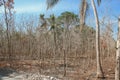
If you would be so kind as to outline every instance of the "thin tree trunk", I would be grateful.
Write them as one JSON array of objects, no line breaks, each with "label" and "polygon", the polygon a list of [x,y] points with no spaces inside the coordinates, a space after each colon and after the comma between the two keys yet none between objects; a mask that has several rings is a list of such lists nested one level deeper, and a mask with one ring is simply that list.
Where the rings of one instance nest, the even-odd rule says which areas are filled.
[{"label": "thin tree trunk", "polygon": [[94,13],[96,24],[96,51],[97,65],[97,77],[99,78],[103,78],[104,77],[103,72],[101,65],[100,58],[100,29],[98,16],[95,4],[94,0],[91,0],[92,5]]},{"label": "thin tree trunk", "polygon": [[54,43],[54,66],[56,71],[55,59],[56,61],[56,51],[57,47],[56,42],[56,30],[55,25],[53,31]]},{"label": "thin tree trunk", "polygon": [[66,76],[66,52],[64,48],[63,52],[64,50],[64,76]]},{"label": "thin tree trunk", "polygon": [[119,17],[119,20],[118,24],[119,22],[118,29],[118,33],[117,44],[116,57],[116,62],[115,75],[115,80],[120,80],[120,19]]},{"label": "thin tree trunk", "polygon": [[5,21],[7,30],[6,32],[8,45],[8,49],[9,59],[11,59],[11,45],[10,36],[9,27],[8,20],[6,7],[5,2],[5,0],[3,0],[4,6],[5,17]]}]

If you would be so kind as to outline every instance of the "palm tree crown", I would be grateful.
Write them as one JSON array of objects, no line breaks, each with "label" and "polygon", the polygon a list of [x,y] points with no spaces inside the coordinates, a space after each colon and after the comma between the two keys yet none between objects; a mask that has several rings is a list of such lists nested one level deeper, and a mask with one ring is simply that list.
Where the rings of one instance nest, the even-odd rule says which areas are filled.
[{"label": "palm tree crown", "polygon": [[48,0],[46,1],[47,7],[47,9],[51,8],[56,5],[58,1],[61,1],[59,0]]}]

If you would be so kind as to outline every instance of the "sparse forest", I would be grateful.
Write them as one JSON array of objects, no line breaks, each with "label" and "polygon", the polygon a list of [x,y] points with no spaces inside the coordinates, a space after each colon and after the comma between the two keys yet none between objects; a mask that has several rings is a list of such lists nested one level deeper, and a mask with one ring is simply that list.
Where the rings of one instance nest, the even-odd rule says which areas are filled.
[{"label": "sparse forest", "polygon": [[[13,9],[17,8],[13,5],[16,4],[14,0],[0,0],[0,6],[4,11],[0,14],[0,80],[120,80],[120,50],[119,52],[120,46],[120,18],[117,16],[117,25],[118,31],[114,33],[114,24],[110,17],[105,15],[99,20],[99,15],[98,8],[103,0],[80,0],[80,5],[79,14],[69,11],[64,11],[57,16],[54,13],[49,15],[44,14],[40,13],[37,17],[33,15],[22,15],[16,18],[16,13]],[[59,4],[61,0],[46,0],[46,10],[50,10]],[[89,9],[93,12],[93,18],[92,22],[94,22],[94,26],[90,26],[87,22],[86,17],[89,17],[87,13],[88,13]],[[114,38],[116,34],[117,38]]]}]

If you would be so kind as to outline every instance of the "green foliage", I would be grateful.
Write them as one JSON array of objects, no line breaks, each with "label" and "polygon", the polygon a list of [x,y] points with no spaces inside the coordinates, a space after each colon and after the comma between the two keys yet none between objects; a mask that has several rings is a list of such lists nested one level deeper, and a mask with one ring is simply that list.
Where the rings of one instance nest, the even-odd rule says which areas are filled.
[{"label": "green foliage", "polygon": [[92,27],[85,25],[85,27],[84,27],[82,32],[84,33],[88,33],[95,34],[95,29]]},{"label": "green foliage", "polygon": [[49,18],[48,19],[48,20],[50,24],[50,30],[55,29],[56,23],[56,18],[54,14],[53,14],[49,16],[51,17]]},{"label": "green foliage", "polygon": [[[90,35],[95,34],[96,31],[95,30],[93,27],[86,25],[82,28],[84,29],[81,31],[83,35]],[[79,33],[79,26],[81,25],[76,25],[75,28],[75,32],[78,33]]]},{"label": "green foliage", "polygon": [[66,11],[66,12],[61,13],[61,15],[57,18],[61,20],[64,19],[70,20],[69,19],[71,20],[79,18],[77,17],[79,16],[71,12]]},{"label": "green foliage", "polygon": [[68,27],[72,24],[76,25],[76,24],[78,21],[79,20],[78,15],[75,14],[71,12],[66,11],[66,12],[61,13],[60,17],[59,15],[58,18],[58,22],[64,26],[64,27]]}]

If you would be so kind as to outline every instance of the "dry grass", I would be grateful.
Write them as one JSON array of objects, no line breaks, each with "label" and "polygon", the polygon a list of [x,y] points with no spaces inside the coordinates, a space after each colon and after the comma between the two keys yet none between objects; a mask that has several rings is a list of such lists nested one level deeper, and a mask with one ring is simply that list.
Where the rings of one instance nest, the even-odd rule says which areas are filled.
[{"label": "dry grass", "polygon": [[[47,75],[51,75],[62,79],[63,80],[96,80],[96,64],[95,60],[86,60],[83,66],[83,63],[78,64],[80,65],[74,65],[77,64],[77,62],[73,64],[71,61],[71,64],[67,64],[66,72],[66,76],[62,75],[64,74],[64,65],[62,60],[56,60],[54,65],[54,62],[50,62],[49,60],[40,61],[42,60],[37,61],[39,60],[23,60],[21,61],[12,61],[13,64],[10,66],[14,69],[18,71],[34,72],[38,71],[42,74]],[[106,79],[104,80],[114,80],[114,74],[115,62],[114,58],[107,58],[103,60],[102,63],[103,68],[105,76]],[[6,61],[1,61],[0,64],[0,68],[7,67],[9,67],[9,63]],[[88,66],[88,62],[86,61],[90,61],[89,64]]]}]

